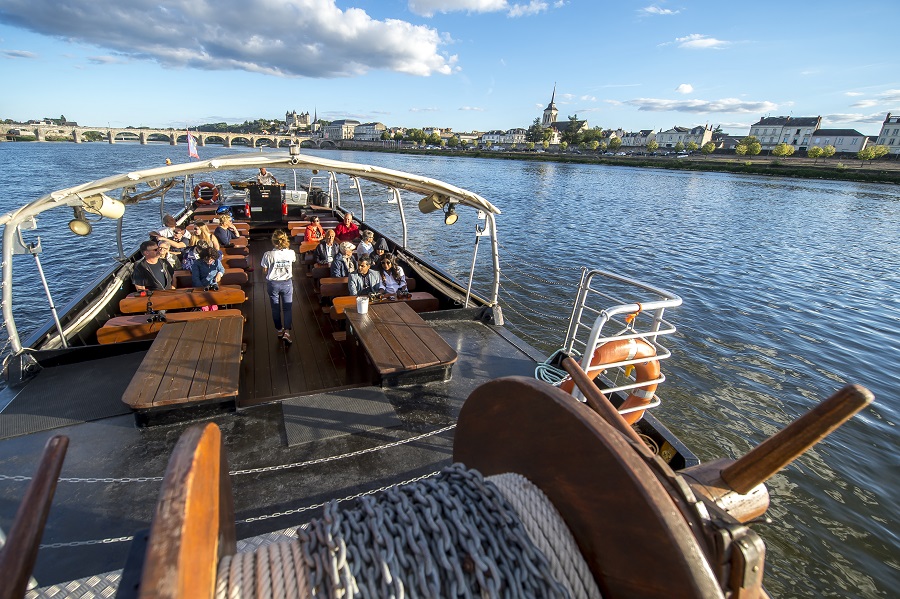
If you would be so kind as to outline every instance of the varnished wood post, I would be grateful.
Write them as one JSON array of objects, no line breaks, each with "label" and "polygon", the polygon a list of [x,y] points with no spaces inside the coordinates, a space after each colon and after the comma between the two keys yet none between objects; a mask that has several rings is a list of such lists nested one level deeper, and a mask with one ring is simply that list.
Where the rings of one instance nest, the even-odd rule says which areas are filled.
[{"label": "varnished wood post", "polygon": [[873,394],[867,389],[858,385],[848,385],[774,435],[769,438],[721,472],[721,478],[739,493],[746,493],[775,474],[874,400]]},{"label": "varnished wood post", "polygon": [[47,442],[36,472],[21,501],[5,544],[0,552],[0,599],[19,599],[24,596],[37,556],[40,543],[69,442],[68,436],[54,436]]}]

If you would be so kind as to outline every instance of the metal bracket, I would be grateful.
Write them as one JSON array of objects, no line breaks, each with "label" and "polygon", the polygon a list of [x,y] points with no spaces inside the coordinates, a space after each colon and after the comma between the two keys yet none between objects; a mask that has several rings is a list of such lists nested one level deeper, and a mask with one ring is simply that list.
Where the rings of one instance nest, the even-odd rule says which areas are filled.
[{"label": "metal bracket", "polygon": [[13,255],[26,254],[34,255],[42,253],[41,239],[38,237],[36,242],[26,244],[22,236],[22,230],[32,230],[37,229],[36,219],[32,215],[18,224],[16,231],[16,235],[13,239]]}]

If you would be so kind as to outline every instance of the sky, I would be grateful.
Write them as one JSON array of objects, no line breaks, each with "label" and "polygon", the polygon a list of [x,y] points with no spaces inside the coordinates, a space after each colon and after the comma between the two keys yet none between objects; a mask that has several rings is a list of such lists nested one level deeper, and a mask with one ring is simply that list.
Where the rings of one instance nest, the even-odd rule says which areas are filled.
[{"label": "sky", "polygon": [[719,0],[649,1],[625,0],[33,0],[0,0],[0,121],[66,117],[83,125],[182,127],[215,122],[237,123],[258,118],[283,119],[286,111],[308,112],[329,121],[343,118],[403,127],[447,127],[459,132],[527,128],[549,103],[555,86],[559,121],[575,115],[592,126],[630,131],[710,124],[734,135],[747,135],[750,126],[764,116],[823,116],[822,128],[850,128],[875,136],[888,112],[900,113],[900,81],[896,45],[900,1],[895,0],[726,2]]}]

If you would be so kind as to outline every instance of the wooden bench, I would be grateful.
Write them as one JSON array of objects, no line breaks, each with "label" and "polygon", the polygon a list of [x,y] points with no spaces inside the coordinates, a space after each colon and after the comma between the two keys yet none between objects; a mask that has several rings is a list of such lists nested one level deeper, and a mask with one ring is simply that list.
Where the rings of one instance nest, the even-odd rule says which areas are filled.
[{"label": "wooden bench", "polygon": [[[235,285],[242,286],[247,284],[249,280],[248,276],[245,270],[240,268],[226,268],[225,273],[220,281],[220,285]],[[192,274],[190,270],[176,270],[174,274],[174,278],[176,289],[180,289],[193,287]]]},{"label": "wooden bench", "polygon": [[359,314],[354,306],[346,308],[345,314],[349,324],[349,332],[357,339],[364,350],[376,375],[374,383],[387,387],[418,383],[450,380],[452,365],[458,360],[457,352],[439,335],[405,302],[387,302],[370,305],[367,314]]},{"label": "wooden bench", "polygon": [[134,315],[114,317],[108,320],[97,332],[98,343],[105,344],[154,339],[163,326],[171,323],[225,317],[242,316],[241,311],[237,309],[223,309],[221,310],[177,312],[166,313],[166,321],[148,321],[147,315]]},{"label": "wooden bench", "polygon": [[243,320],[241,316],[222,317],[170,323],[162,327],[122,397],[122,401],[132,409],[142,411],[209,402],[220,403],[238,396]]},{"label": "wooden bench", "polygon": [[246,299],[244,292],[238,287],[220,287],[219,291],[207,291],[197,288],[174,290],[155,291],[151,296],[126,297],[119,302],[119,310],[124,314],[142,314],[147,312],[148,308],[156,311],[163,310],[172,310],[196,308],[215,305],[231,305],[243,303]]},{"label": "wooden bench", "polygon": [[348,277],[325,277],[320,280],[319,293],[323,298],[331,298],[349,295]]},{"label": "wooden bench", "polygon": [[227,272],[230,269],[241,269],[246,270],[250,268],[250,265],[248,256],[238,255],[233,255],[225,253],[222,258],[222,263]]}]

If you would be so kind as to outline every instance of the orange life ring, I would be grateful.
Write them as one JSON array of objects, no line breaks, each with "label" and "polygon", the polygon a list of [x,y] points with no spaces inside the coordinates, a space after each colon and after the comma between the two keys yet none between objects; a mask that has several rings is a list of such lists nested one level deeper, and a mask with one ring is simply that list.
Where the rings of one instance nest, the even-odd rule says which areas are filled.
[{"label": "orange life ring", "polygon": [[[214,184],[207,182],[202,182],[193,187],[193,196],[198,204],[212,204],[217,202],[219,197],[219,189]],[[211,199],[206,199],[201,197],[200,192],[201,189],[211,189],[213,194]]]},{"label": "orange life ring", "polygon": [[[592,379],[599,375],[605,369],[608,364],[642,358],[650,358],[656,356],[656,350],[654,346],[641,339],[625,339],[607,343],[597,348],[592,357],[590,366],[587,371],[588,376]],[[631,393],[619,408],[624,409],[642,406],[651,403],[659,383],[655,383],[633,389]],[[636,382],[641,383],[658,379],[661,372],[658,359],[634,365]],[[628,424],[633,424],[642,418],[644,410],[621,414]],[[560,384],[561,389],[570,393],[574,387],[573,381],[569,377]]]}]

